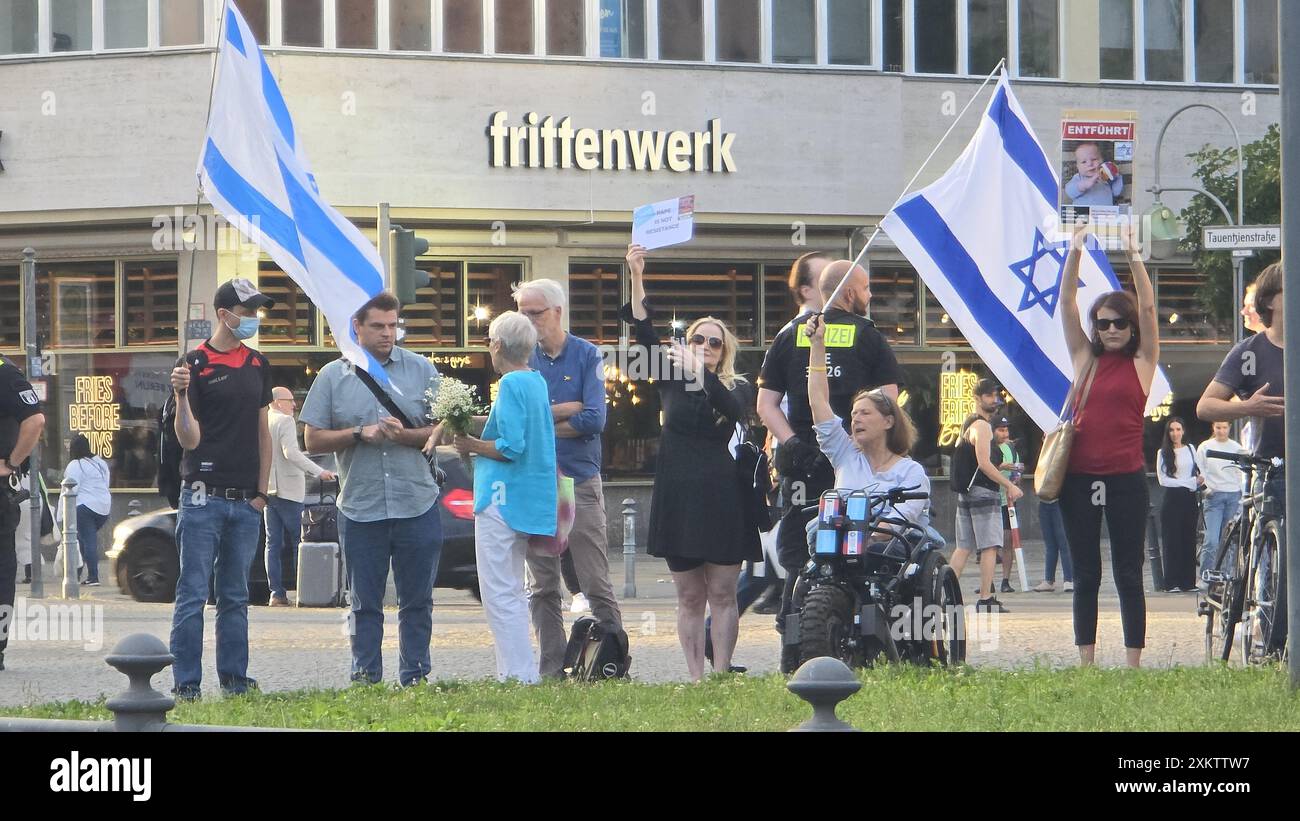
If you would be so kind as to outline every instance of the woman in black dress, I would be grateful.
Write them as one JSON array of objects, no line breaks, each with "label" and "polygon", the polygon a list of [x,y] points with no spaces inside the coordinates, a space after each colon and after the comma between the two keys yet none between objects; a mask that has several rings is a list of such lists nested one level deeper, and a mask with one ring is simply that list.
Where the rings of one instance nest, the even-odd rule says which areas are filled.
[{"label": "woman in black dress", "polygon": [[738,631],[736,587],[742,560],[761,560],[761,547],[757,529],[746,521],[734,455],[729,451],[729,442],[754,405],[753,391],[745,380],[733,372],[738,341],[722,321],[712,317],[699,318],[687,329],[685,343],[675,341],[665,348],[653,326],[645,299],[643,279],[646,250],[631,244],[627,256],[632,284],[632,302],[623,308],[622,318],[633,326],[636,344],[643,345],[654,355],[661,350],[672,377],[655,379],[661,398],[663,422],[650,511],[648,554],[666,559],[674,579],[678,599],[677,620],[678,633],[692,681],[703,678],[705,663],[705,604],[712,613],[713,660],[716,670],[729,671]]}]

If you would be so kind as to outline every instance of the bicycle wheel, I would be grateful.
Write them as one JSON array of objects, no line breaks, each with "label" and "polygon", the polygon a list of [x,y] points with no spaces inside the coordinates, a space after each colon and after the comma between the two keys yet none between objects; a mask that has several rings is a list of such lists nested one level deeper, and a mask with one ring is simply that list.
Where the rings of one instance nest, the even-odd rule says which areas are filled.
[{"label": "bicycle wheel", "polygon": [[1255,589],[1258,626],[1259,649],[1262,658],[1279,658],[1286,643],[1287,624],[1286,597],[1285,541],[1282,529],[1276,520],[1270,520],[1265,526],[1261,541],[1260,560]]},{"label": "bicycle wheel", "polygon": [[1243,566],[1241,543],[1242,521],[1238,519],[1230,524],[1229,529],[1221,543],[1216,558],[1214,568],[1222,577],[1222,581],[1212,584],[1206,596],[1209,609],[1206,615],[1206,644],[1207,660],[1218,659],[1225,662],[1229,660],[1235,631],[1241,616],[1244,599],[1244,590],[1239,576]]}]

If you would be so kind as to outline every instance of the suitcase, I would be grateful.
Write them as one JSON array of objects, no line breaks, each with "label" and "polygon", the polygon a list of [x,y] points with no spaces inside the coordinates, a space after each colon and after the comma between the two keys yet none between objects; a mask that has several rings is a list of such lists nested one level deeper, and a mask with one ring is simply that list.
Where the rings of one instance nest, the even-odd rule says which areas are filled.
[{"label": "suitcase", "polygon": [[299,544],[297,586],[297,606],[302,607],[341,607],[346,605],[344,564],[341,546],[336,542],[303,542]]}]

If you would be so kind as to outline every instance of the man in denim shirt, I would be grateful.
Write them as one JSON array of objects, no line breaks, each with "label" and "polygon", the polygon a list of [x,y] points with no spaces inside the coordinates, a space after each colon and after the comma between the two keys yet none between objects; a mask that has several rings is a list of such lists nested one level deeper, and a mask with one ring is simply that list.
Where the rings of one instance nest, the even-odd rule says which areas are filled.
[{"label": "man in denim shirt", "polygon": [[[347,361],[340,358],[322,368],[309,392],[300,415],[309,451],[338,453],[339,470],[339,533],[346,559],[352,611],[352,680],[375,684],[382,680],[383,603],[390,562],[398,598],[399,680],[404,687],[422,682],[431,672],[432,586],[442,544],[441,524],[436,503],[439,491],[421,449],[432,433],[432,427],[408,429],[388,413]],[[367,302],[352,319],[359,344],[383,366],[394,389],[389,395],[410,421],[420,425],[427,417],[424,392],[439,375],[428,358],[395,346],[400,303],[386,291]]]},{"label": "man in denim shirt", "polygon": [[[594,345],[563,330],[565,299],[563,287],[553,280],[545,279],[522,283],[513,294],[520,311],[532,321],[538,332],[539,342],[528,365],[546,379],[555,427],[558,470],[575,481],[576,514],[568,545],[581,591],[589,599],[593,616],[605,625],[622,629],[621,614],[609,576],[607,531],[601,475],[601,437],[606,419],[604,375],[601,354]],[[530,590],[530,608],[541,651],[540,672],[544,677],[561,675],[566,641],[560,594],[561,558],[529,554],[527,561]]]}]

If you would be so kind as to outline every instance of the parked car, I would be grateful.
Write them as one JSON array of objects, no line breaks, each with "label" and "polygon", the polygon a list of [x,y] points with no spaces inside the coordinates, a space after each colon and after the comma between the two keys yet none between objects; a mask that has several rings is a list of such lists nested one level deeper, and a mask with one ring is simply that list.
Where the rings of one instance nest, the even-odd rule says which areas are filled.
[{"label": "parked car", "polygon": [[[176,509],[164,508],[128,518],[114,528],[112,545],[106,554],[112,563],[113,573],[122,592],[142,602],[172,602],[174,598],[179,569],[179,554],[175,537]],[[467,590],[479,598],[474,546],[473,498],[472,483],[456,450],[446,446],[438,448],[438,462],[447,475],[438,503],[443,533],[443,542],[435,587]],[[269,589],[265,569],[265,534],[263,528],[255,558],[249,570],[250,604],[265,605],[269,600]],[[284,555],[282,559],[286,588],[293,590],[296,583],[295,557]],[[322,497],[322,482],[308,478],[306,504],[320,504]],[[329,454],[310,458],[332,471],[335,464],[334,455]],[[331,500],[335,488],[328,484],[323,495],[326,502]]]}]

